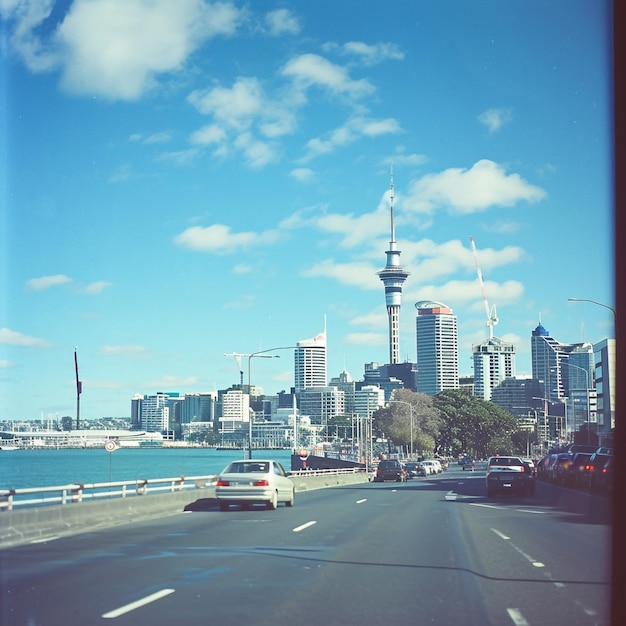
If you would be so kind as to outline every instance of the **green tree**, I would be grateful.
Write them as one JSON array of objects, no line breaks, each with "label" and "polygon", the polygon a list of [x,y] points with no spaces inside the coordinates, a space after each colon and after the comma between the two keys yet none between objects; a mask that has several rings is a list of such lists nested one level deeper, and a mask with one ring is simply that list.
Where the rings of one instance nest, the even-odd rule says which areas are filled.
[{"label": "green tree", "polygon": [[406,450],[410,450],[411,440],[413,441],[413,451],[418,454],[431,454],[435,448],[435,439],[439,431],[439,419],[438,414],[433,405],[433,399],[428,395],[407,390],[395,390],[391,400],[386,406],[379,409],[373,414],[373,434],[378,437],[384,437]]},{"label": "green tree", "polygon": [[70,416],[63,416],[61,419],[61,430],[64,431],[71,431],[73,427],[73,418]]},{"label": "green tree", "polygon": [[442,421],[437,446],[446,450],[451,450],[452,454],[472,454],[482,458],[498,453],[505,454],[512,452],[514,448],[513,436],[519,429],[517,418],[494,403],[483,400],[462,389],[445,390],[434,396],[434,406],[438,411]]}]

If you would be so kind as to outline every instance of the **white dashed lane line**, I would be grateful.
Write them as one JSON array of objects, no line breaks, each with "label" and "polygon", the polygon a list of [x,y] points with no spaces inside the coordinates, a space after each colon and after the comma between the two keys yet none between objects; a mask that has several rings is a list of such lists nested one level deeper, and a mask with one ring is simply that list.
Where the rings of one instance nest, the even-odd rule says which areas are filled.
[{"label": "white dashed lane line", "polygon": [[102,618],[107,619],[116,618],[167,596],[175,592],[175,589],[164,589],[160,591],[145,597],[141,599],[106,613],[102,615]]}]

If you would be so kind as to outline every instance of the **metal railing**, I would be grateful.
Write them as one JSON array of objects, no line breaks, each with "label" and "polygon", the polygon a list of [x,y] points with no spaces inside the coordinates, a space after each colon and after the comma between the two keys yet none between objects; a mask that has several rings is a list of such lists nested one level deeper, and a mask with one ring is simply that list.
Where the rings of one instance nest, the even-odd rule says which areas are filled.
[{"label": "metal railing", "polygon": [[[12,510],[16,507],[29,507],[54,504],[70,504],[102,498],[120,498],[139,496],[160,492],[175,492],[187,489],[211,487],[215,485],[218,475],[210,475],[187,477],[183,476],[167,478],[162,478],[83,484],[67,484],[67,485],[0,490],[0,510]],[[300,477],[326,476],[363,473],[365,468],[337,468],[333,469],[305,469],[288,472],[289,476]]]},{"label": "metal railing", "polygon": [[196,488],[201,488],[214,485],[217,478],[216,474],[203,476],[163,478],[84,484],[71,484],[55,486],[12,489],[0,491],[0,510],[12,510],[17,506],[34,506],[54,504],[71,504],[101,498],[109,498],[146,495],[150,493],[161,492],[173,492]]}]

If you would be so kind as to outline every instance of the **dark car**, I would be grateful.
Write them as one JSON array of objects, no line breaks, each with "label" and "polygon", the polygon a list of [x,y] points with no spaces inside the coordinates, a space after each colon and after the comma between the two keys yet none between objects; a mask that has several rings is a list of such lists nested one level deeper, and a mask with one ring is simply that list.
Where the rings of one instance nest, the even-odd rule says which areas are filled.
[{"label": "dark car", "polygon": [[374,478],[374,482],[394,481],[398,482],[402,482],[406,481],[406,472],[399,461],[395,460],[381,460],[378,464]]},{"label": "dark car", "polygon": [[464,456],[461,461],[462,469],[463,471],[467,470],[474,471],[476,462],[474,457],[472,456]]},{"label": "dark car", "polygon": [[534,494],[535,488],[535,479],[522,459],[516,456],[493,456],[489,458],[487,465],[487,476],[486,481],[488,497],[501,493],[520,493],[528,495]]},{"label": "dark car", "polygon": [[595,491],[599,491],[601,488],[603,470],[607,461],[612,455],[612,450],[609,448],[599,448],[596,452],[592,454],[588,461],[585,465],[581,477],[582,487]]},{"label": "dark car", "polygon": [[407,473],[407,477],[411,477],[426,476],[426,470],[423,465],[419,462],[406,462],[405,465],[405,469]]},{"label": "dark car", "polygon": [[613,488],[613,471],[614,465],[613,460],[613,456],[609,456],[603,468],[600,476],[598,482],[598,490],[606,493],[610,493]]},{"label": "dark car", "polygon": [[574,454],[566,475],[564,484],[569,487],[578,488],[582,486],[582,475],[589,460],[592,455],[590,452],[576,452]]}]

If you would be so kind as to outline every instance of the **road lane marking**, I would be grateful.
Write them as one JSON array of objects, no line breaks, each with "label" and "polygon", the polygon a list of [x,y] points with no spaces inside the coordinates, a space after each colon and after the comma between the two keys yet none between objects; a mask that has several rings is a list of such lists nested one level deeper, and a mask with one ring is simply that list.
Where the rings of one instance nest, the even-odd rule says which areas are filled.
[{"label": "road lane marking", "polygon": [[311,521],[304,524],[293,529],[293,532],[299,532],[307,528],[316,524],[316,521]]},{"label": "road lane marking", "polygon": [[116,618],[146,605],[167,596],[176,591],[173,589],[164,589],[158,592],[109,612],[102,615],[102,618],[108,619],[111,618]]},{"label": "road lane marking", "polygon": [[445,495],[445,500],[455,501],[457,499],[457,495],[454,491],[450,490]]},{"label": "road lane marking", "polygon": [[470,502],[469,504],[472,506],[495,509],[504,509],[504,507],[492,505],[477,503]]},{"label": "road lane marking", "polygon": [[504,540],[509,540],[510,538],[497,529],[491,528],[491,530],[501,538]]},{"label": "road lane marking", "polygon": [[529,624],[522,614],[519,609],[509,608],[508,607],[507,612],[509,616],[515,625],[516,626],[529,626]]},{"label": "road lane marking", "polygon": [[539,514],[545,514],[548,512],[539,510],[521,509],[516,509],[517,512],[521,512]]},{"label": "road lane marking", "polygon": [[367,498],[362,498],[364,499],[357,500],[356,503],[359,504],[363,503],[367,501]]},{"label": "road lane marking", "polygon": [[500,531],[494,528],[490,529],[501,538],[506,541],[508,541],[512,548],[516,551],[532,564],[535,568],[542,568],[546,566],[543,563],[536,560],[531,556],[527,554],[518,547],[512,542],[511,543],[510,538]]}]

